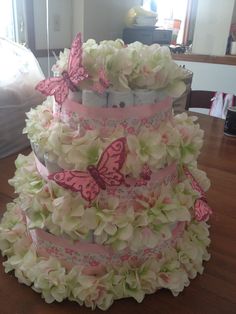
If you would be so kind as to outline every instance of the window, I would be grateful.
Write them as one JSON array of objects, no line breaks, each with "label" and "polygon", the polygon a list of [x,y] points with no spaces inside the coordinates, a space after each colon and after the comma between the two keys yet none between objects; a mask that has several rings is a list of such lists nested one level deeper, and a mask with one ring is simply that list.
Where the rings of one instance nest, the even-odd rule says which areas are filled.
[{"label": "window", "polygon": [[158,19],[157,26],[167,28],[173,28],[174,22],[174,20],[179,20],[181,21],[180,28],[178,32],[177,43],[182,44],[183,42],[184,31],[185,27],[185,23],[187,12],[188,4],[189,0],[177,0],[179,1],[173,0],[143,0],[143,8],[148,10],[152,10],[158,13]]},{"label": "window", "polygon": [[26,43],[25,10],[25,0],[0,0],[0,35],[1,37],[10,39],[19,43],[24,44]]},{"label": "window", "polygon": [[14,19],[13,2],[8,0],[1,0],[0,3],[0,37],[7,38],[14,41],[16,40],[15,32]]}]

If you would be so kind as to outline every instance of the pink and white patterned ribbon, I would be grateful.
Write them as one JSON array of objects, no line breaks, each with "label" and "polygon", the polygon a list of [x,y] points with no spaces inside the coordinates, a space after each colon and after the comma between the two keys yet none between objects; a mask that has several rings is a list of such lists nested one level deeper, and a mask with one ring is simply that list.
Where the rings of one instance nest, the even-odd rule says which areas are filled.
[{"label": "pink and white patterned ribbon", "polygon": [[[168,166],[155,172],[151,172],[150,177],[148,180],[137,178],[126,178],[125,183],[119,186],[107,187],[106,190],[101,190],[99,196],[99,202],[101,206],[107,206],[107,197],[117,197],[122,200],[123,204],[126,206],[132,206],[133,203],[136,203],[135,199],[136,199],[138,195],[143,195],[143,188],[147,189],[151,193],[156,191],[160,188],[162,184],[167,185],[173,183],[177,181],[177,167],[176,163],[173,163]],[[36,155],[34,155],[37,169],[40,175],[47,181],[49,180],[48,177],[50,174],[48,170],[38,159]],[[121,202],[119,206],[122,206]]]},{"label": "pink and white patterned ribbon", "polygon": [[111,265],[120,265],[125,261],[138,265],[141,264],[150,258],[159,258],[163,250],[169,246],[174,246],[177,240],[182,234],[185,228],[185,222],[178,222],[173,226],[171,238],[163,241],[153,248],[144,247],[144,248],[136,252],[128,249],[117,251],[112,250],[111,247],[90,243],[82,243],[78,241],[71,241],[62,237],[53,235],[41,229],[28,229],[28,232],[39,256],[48,257],[52,256],[58,258],[65,267],[69,269],[75,266],[82,266],[85,274],[100,274],[104,272],[106,266]]},{"label": "pink and white patterned ribbon", "polygon": [[168,97],[158,103],[135,106],[130,106],[123,108],[107,108],[92,106],[85,106],[83,105],[68,99],[64,102],[62,107],[53,106],[54,115],[58,117],[59,116],[61,120],[72,128],[78,128],[79,125],[81,136],[89,130],[95,130],[99,131],[101,136],[106,136],[114,129],[118,127],[123,127],[126,134],[137,134],[142,126],[152,129],[157,129],[162,121],[172,118],[172,99]]},{"label": "pink and white patterned ribbon", "polygon": [[[152,173],[149,181],[158,182],[159,184],[164,182],[166,184],[170,183],[173,180],[177,178],[177,167],[176,163],[172,163],[166,167]],[[36,167],[40,175],[46,180],[48,180],[48,177],[50,173],[46,167],[41,163],[35,154],[34,155],[36,166]],[[127,181],[130,185],[136,185],[137,183],[137,179],[133,178],[127,179]]]},{"label": "pink and white patterned ribbon", "polygon": [[129,106],[125,108],[105,108],[93,106],[85,106],[76,102],[66,99],[62,107],[61,112],[65,111],[78,113],[81,116],[86,119],[89,118],[94,119],[111,120],[115,119],[117,120],[121,120],[129,118],[133,118],[133,117],[141,119],[145,117],[147,118],[152,116],[156,113],[171,108],[172,102],[172,98],[168,97],[158,103],[141,105],[139,106]]}]

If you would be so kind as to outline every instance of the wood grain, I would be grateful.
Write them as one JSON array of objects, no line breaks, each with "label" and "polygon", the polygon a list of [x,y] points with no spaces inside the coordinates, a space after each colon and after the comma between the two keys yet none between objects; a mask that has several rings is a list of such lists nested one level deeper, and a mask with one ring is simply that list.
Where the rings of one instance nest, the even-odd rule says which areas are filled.
[{"label": "wood grain", "polygon": [[[199,116],[199,123],[205,131],[205,142],[199,158],[199,167],[207,172],[212,182],[212,186],[208,193],[208,200],[214,211],[210,222],[211,226],[210,230],[212,242],[210,247],[211,259],[205,265],[204,274],[191,281],[190,285],[177,297],[173,297],[169,291],[162,290],[153,295],[147,296],[141,304],[136,303],[133,299],[117,300],[106,313],[110,313],[161,314],[175,313],[188,314],[231,314],[236,313],[236,191],[236,138],[231,138],[223,135],[223,120],[198,114],[193,114]],[[75,303],[66,301],[61,303],[46,304],[39,295],[26,286],[18,283],[13,275],[5,274],[3,267],[0,267],[0,296],[1,314],[62,314],[91,313],[89,309],[80,306]],[[12,189],[7,187],[7,181],[12,175],[14,171],[14,161],[15,155],[0,161],[0,174],[1,184],[0,189],[1,209],[13,196]],[[92,313],[102,313],[99,309]]]},{"label": "wood grain", "polygon": [[217,56],[211,55],[191,54],[172,54],[172,58],[175,60],[181,61],[196,62],[207,63],[220,64],[231,65],[236,66],[236,56],[231,55]]}]

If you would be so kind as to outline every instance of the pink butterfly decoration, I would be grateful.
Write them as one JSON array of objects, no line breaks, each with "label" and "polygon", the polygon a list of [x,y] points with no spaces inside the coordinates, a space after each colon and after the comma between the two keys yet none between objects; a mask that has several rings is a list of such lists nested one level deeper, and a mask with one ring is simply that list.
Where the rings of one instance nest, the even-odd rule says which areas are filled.
[{"label": "pink butterfly decoration", "polygon": [[206,221],[208,220],[210,215],[212,214],[212,210],[207,203],[207,202],[201,199],[197,199],[194,206],[195,212],[195,219],[198,221]]},{"label": "pink butterfly decoration", "polygon": [[93,88],[93,90],[101,94],[105,91],[104,90],[108,88],[110,84],[109,80],[107,79],[106,74],[104,69],[100,69],[99,72],[99,78],[98,82],[94,83]]},{"label": "pink butterfly decoration", "polygon": [[149,167],[149,166],[145,164],[143,167],[142,171],[140,175],[144,180],[149,181],[151,178],[152,172]]},{"label": "pink butterfly decoration", "polygon": [[62,76],[58,77],[52,77],[44,80],[40,82],[36,85],[36,89],[46,96],[50,96],[54,95],[55,99],[58,104],[62,104],[65,100],[68,95],[70,89],[73,92],[77,90],[77,85],[82,81],[87,78],[88,78],[88,74],[82,64],[82,47],[81,34],[79,33],[75,38],[72,44],[69,57],[68,66],[68,70],[62,72]]},{"label": "pink butterfly decoration", "polygon": [[190,179],[191,185],[194,190],[200,193],[200,197],[199,199],[195,201],[194,208],[194,215],[196,220],[199,221],[207,221],[212,213],[212,210],[208,204],[207,205],[206,195],[204,191],[191,173],[187,168],[188,167],[184,167],[184,172],[188,179]]},{"label": "pink butterfly decoration", "polygon": [[136,182],[135,186],[143,186],[147,185],[148,181],[150,181],[152,173],[152,172],[148,166],[149,165],[144,165],[142,170],[140,174],[140,177]]},{"label": "pink butterfly decoration", "polygon": [[98,195],[101,189],[105,190],[107,186],[113,187],[114,186],[120,186],[124,181],[124,176],[120,172],[125,160],[126,156],[125,150],[126,138],[119,138],[111,143],[103,152],[98,162],[97,166],[91,165],[87,166],[87,171],[72,171],[66,170],[62,172],[57,172],[49,175],[48,178],[54,181],[59,185],[65,188],[75,192],[80,192],[82,197],[89,202],[93,201]]},{"label": "pink butterfly decoration", "polygon": [[206,200],[206,196],[205,192],[201,187],[194,177],[188,169],[187,167],[184,167],[184,170],[185,174],[190,181],[192,187],[195,191],[199,192],[200,196],[200,198],[202,198]]}]

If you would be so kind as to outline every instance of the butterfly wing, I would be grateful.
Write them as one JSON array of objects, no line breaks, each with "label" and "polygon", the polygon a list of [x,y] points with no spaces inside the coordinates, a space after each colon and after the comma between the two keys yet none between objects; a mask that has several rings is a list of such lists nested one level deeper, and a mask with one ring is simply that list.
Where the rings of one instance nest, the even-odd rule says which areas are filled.
[{"label": "butterfly wing", "polygon": [[110,83],[106,75],[106,73],[104,69],[100,69],[99,74],[99,80],[102,85],[105,89],[108,88]]},{"label": "butterfly wing", "polygon": [[[68,64],[68,71],[64,71],[67,73],[69,80],[72,84],[71,85],[77,86],[79,82],[83,80],[88,77],[88,75],[85,69],[82,64],[82,49],[81,34],[79,33],[75,38],[72,44]],[[68,79],[62,76],[62,77],[49,78],[40,82],[35,88],[46,96],[50,95],[51,97],[53,94],[57,103],[62,104],[68,95],[70,86],[68,83]]]},{"label": "butterfly wing", "polygon": [[147,181],[149,181],[151,178],[152,172],[150,168],[146,165],[144,165],[140,175],[141,178]]},{"label": "butterfly wing", "polygon": [[184,169],[185,175],[186,175],[189,180],[190,178],[191,185],[193,189],[199,193],[201,198],[206,199],[206,195],[204,190],[201,187],[194,177],[189,170],[185,167]]},{"label": "butterfly wing", "polygon": [[125,150],[126,139],[124,138],[120,138],[111,143],[104,151],[101,156],[97,166],[97,169],[102,180],[109,186],[118,186],[122,184],[124,180],[124,176],[120,173],[120,169],[121,169],[124,163],[126,157]]},{"label": "butterfly wing", "polygon": [[79,83],[87,78],[88,78],[88,74],[83,66],[80,67],[74,71],[70,71],[69,73],[69,77],[72,83],[76,86],[78,86]]},{"label": "butterfly wing", "polygon": [[56,102],[60,104],[63,103],[63,102],[67,96],[69,91],[66,83],[63,78],[64,77],[55,77],[53,78],[49,78],[41,81],[36,85],[35,89],[39,91],[43,94],[47,96],[51,96],[54,95]]},{"label": "butterfly wing", "polygon": [[195,219],[198,221],[207,221],[209,217],[212,213],[212,209],[210,207],[204,200],[200,199],[197,199],[194,206],[194,211]]},{"label": "butterfly wing", "polygon": [[79,82],[84,80],[84,79],[88,78],[88,74],[82,64],[82,46],[81,33],[79,33],[75,38],[72,43],[72,44],[69,57],[68,65],[68,69],[69,77],[72,83],[76,86],[77,86]]},{"label": "butterfly wing", "polygon": [[100,82],[95,82],[93,85],[93,90],[98,93],[101,94],[103,94],[104,90],[104,88],[101,84]]},{"label": "butterfly wing", "polygon": [[53,173],[48,176],[49,179],[54,181],[59,185],[66,189],[69,189],[74,192],[80,192],[82,197],[87,201],[91,202],[92,201],[96,198],[100,191],[99,187],[93,178],[91,177],[89,173],[80,171],[62,171],[64,172],[59,172]]},{"label": "butterfly wing", "polygon": [[105,91],[104,90],[108,88],[110,84],[108,78],[107,79],[105,71],[104,69],[100,69],[99,72],[99,81],[95,83],[94,82],[93,89],[93,90],[101,94]]}]

